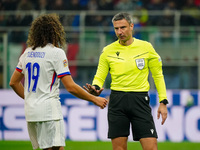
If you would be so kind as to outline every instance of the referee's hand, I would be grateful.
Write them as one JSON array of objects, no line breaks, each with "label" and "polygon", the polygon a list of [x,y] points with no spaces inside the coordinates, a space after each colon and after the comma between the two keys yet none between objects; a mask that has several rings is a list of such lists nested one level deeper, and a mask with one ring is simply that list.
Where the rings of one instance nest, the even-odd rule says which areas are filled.
[{"label": "referee's hand", "polygon": [[101,90],[96,90],[95,86],[93,86],[90,84],[86,83],[86,84],[87,85],[82,87],[89,93],[96,96],[99,96],[104,89],[104,88],[99,89]]},{"label": "referee's hand", "polygon": [[159,119],[161,114],[162,118],[162,120],[161,124],[163,125],[165,122],[167,118],[168,111],[167,110],[167,106],[165,104],[161,103],[160,103],[157,113],[157,118]]}]

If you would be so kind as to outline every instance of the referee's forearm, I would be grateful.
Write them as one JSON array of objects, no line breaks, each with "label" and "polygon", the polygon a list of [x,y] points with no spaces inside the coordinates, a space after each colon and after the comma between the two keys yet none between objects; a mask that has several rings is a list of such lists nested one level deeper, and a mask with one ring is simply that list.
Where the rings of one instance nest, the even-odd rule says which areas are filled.
[{"label": "referee's forearm", "polygon": [[158,94],[159,100],[159,102],[163,100],[163,99],[167,99],[166,90],[166,86],[164,80],[165,79],[160,79],[160,82],[157,82],[155,83]]}]

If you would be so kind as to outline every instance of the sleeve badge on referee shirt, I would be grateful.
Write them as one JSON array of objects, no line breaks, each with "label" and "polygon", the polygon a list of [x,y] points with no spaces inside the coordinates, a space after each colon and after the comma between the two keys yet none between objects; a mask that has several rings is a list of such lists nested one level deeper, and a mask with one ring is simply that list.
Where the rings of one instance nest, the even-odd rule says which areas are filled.
[{"label": "sleeve badge on referee shirt", "polygon": [[62,61],[64,62],[63,63],[64,67],[67,67],[68,65],[68,63],[66,59]]},{"label": "sleeve badge on referee shirt", "polygon": [[145,61],[144,58],[140,58],[142,59],[136,59],[135,62],[136,60],[136,64],[138,68],[138,69],[142,70],[143,69],[145,65]]}]

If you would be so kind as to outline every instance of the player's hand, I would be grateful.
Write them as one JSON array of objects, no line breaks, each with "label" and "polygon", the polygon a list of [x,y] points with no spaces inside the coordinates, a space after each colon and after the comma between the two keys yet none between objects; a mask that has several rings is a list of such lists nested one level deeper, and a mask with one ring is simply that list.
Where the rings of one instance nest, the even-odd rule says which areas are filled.
[{"label": "player's hand", "polygon": [[[90,85],[90,84],[86,83],[86,86],[83,86],[84,89],[86,90],[88,93],[95,95],[95,96],[99,96],[104,89],[104,88],[101,88],[100,90],[96,90],[95,86]],[[87,86],[87,87],[86,87]]]},{"label": "player's hand", "polygon": [[108,100],[102,97],[96,97],[93,103],[98,106],[102,109],[103,109],[107,106],[108,102]]},{"label": "player's hand", "polygon": [[163,125],[165,122],[167,118],[168,111],[167,110],[167,106],[165,104],[161,103],[160,103],[157,113],[157,118],[159,119],[161,114],[162,118],[162,120],[161,124]]}]

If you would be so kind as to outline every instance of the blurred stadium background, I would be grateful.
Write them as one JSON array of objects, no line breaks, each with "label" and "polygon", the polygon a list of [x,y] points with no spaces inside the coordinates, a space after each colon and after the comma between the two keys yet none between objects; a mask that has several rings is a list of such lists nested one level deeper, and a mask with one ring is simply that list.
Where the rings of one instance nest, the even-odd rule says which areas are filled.
[{"label": "blurred stadium background", "polygon": [[[150,75],[149,79],[151,87],[150,93],[152,110],[158,131],[159,137],[159,150],[165,150],[166,147],[171,150],[195,150],[200,149],[200,44],[200,0],[106,0],[1,0],[0,3],[0,101],[0,147],[10,145],[11,149],[15,147],[19,143],[20,149],[23,144],[18,141],[25,141],[29,140],[27,133],[23,107],[23,101],[15,95],[9,86],[10,78],[17,64],[19,57],[26,48],[26,41],[31,21],[41,14],[48,13],[56,13],[60,15],[61,21],[67,34],[66,39],[68,44],[65,50],[69,61],[70,71],[75,82],[82,86],[86,83],[91,83],[95,73],[101,51],[104,46],[116,40],[111,21],[113,15],[121,11],[126,11],[133,15],[134,21],[134,37],[151,42],[156,50],[162,58],[163,64],[163,68],[167,89],[168,98],[170,103],[168,106],[169,112],[169,116],[165,125],[161,127],[160,122],[156,120],[157,98],[154,84]],[[106,133],[107,129],[106,114],[106,110],[100,110],[90,103],[81,101],[72,96],[64,90],[61,90],[61,100],[66,127],[66,141],[88,141],[84,144],[92,146],[89,148],[77,148],[75,149],[94,150],[107,142]],[[101,95],[107,97],[109,93],[110,76],[108,75],[104,86],[106,90]],[[134,145],[135,149],[139,149],[134,141],[129,143]],[[109,143],[107,148],[100,149],[112,149]],[[96,148],[92,148],[93,143],[96,143]],[[176,144],[176,147],[170,147],[171,144]],[[60,89],[64,88],[61,83]],[[82,145],[80,144],[74,144],[70,149],[75,145]],[[180,143],[185,146],[179,145]],[[29,148],[31,149],[29,142]]]}]

